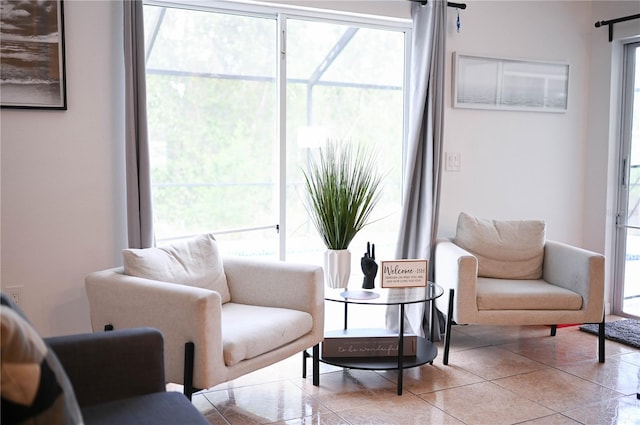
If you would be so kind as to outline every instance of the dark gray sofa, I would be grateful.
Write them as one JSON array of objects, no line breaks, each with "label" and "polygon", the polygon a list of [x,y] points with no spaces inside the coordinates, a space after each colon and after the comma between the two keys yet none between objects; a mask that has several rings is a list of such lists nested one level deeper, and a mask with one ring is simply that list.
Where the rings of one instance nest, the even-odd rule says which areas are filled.
[{"label": "dark gray sofa", "polygon": [[209,424],[204,417],[183,394],[176,392],[167,392],[165,382],[163,337],[159,330],[149,328],[134,328],[114,331],[45,338],[45,341],[56,354],[72,385],[86,425],[103,424],[124,425],[128,424],[145,425],[190,425]]}]

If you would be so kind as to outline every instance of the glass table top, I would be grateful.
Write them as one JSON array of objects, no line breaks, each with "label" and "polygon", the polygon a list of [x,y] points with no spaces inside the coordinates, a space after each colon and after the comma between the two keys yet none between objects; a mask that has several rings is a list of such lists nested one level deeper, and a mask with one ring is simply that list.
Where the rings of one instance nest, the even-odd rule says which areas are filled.
[{"label": "glass table top", "polygon": [[443,294],[443,288],[432,282],[428,282],[427,286],[421,287],[391,288],[376,288],[372,289],[350,288],[344,288],[334,289],[325,287],[324,299],[330,301],[357,304],[390,305],[395,305],[417,303],[434,300]]}]

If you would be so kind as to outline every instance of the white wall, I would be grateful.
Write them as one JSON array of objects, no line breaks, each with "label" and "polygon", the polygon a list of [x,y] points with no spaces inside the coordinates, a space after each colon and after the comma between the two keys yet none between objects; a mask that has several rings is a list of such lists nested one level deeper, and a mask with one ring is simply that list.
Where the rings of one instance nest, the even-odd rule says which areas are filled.
[{"label": "white wall", "polygon": [[570,66],[568,109],[566,113],[527,112],[482,110],[452,108],[451,95],[447,99],[448,107],[445,119],[445,151],[461,153],[461,172],[443,172],[440,232],[443,237],[455,234],[456,219],[461,210],[481,217],[503,219],[544,219],[547,223],[547,238],[581,245],[583,240],[583,221],[588,90],[589,36],[593,26],[590,2],[484,1],[470,4],[468,9],[461,13],[461,31],[458,35],[453,24],[449,26],[451,34],[447,41],[449,78],[447,85],[451,87],[451,72],[452,52],[458,52],[500,57],[567,62]]},{"label": "white wall", "polygon": [[[66,0],[65,11],[69,110],[65,111],[1,110],[1,286],[25,286],[25,310],[38,330],[48,336],[89,330],[88,307],[82,278],[89,272],[121,264],[120,250],[126,245],[121,52],[122,48],[120,2]],[[637,3],[621,1],[592,6],[590,2],[468,1],[469,8],[461,12],[462,33],[455,33],[455,10],[450,10],[448,50],[489,55],[567,61],[571,64],[569,110],[563,114],[484,111],[453,109],[448,97],[445,150],[462,154],[462,171],[443,175],[441,235],[453,235],[457,214],[462,210],[485,217],[506,218],[542,218],[548,221],[548,237],[602,251],[605,243],[607,158],[609,117],[603,118],[609,107],[599,96],[610,93],[605,66],[610,57],[605,29],[594,29],[594,21],[626,15]],[[395,2],[373,2],[364,10],[365,2],[333,2],[354,11],[406,17],[408,6]],[[602,64],[594,56],[602,56]]]},{"label": "white wall", "polygon": [[64,5],[66,41],[68,111],[11,110],[3,109],[1,113],[2,171],[2,287],[24,285],[24,308],[36,328],[45,335],[64,334],[91,330],[83,278],[88,272],[115,265],[120,259],[120,249],[127,243],[124,210],[123,131],[122,70],[119,66],[122,42],[121,3],[109,1],[66,1]]}]

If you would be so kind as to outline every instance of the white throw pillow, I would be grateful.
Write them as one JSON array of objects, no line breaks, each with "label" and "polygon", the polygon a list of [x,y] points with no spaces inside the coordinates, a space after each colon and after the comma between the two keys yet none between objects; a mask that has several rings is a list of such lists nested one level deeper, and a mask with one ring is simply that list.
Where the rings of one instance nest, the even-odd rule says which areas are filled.
[{"label": "white throw pillow", "polygon": [[125,274],[138,277],[199,287],[213,290],[220,293],[223,303],[229,302],[231,298],[223,265],[214,236],[210,234],[205,234],[164,246],[142,249],[123,249],[124,269]]},{"label": "white throw pillow", "polygon": [[476,218],[463,212],[461,212],[458,219],[455,243],[459,246],[473,254],[478,260],[478,276],[483,277],[509,279],[540,279],[542,275],[542,267],[544,254],[545,232],[545,222],[540,220],[491,220]]}]

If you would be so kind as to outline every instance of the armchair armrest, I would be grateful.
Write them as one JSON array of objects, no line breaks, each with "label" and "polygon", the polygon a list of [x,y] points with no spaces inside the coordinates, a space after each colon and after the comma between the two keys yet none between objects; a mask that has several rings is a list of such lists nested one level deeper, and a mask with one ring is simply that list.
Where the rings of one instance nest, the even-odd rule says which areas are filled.
[{"label": "armchair armrest", "polygon": [[94,331],[101,331],[105,324],[112,324],[115,329],[139,327],[152,327],[161,330],[165,340],[165,374],[168,382],[183,383],[184,377],[184,343],[195,342],[195,358],[207,359],[205,370],[198,368],[195,385],[204,385],[212,379],[218,367],[224,365],[222,346],[217,342],[222,340],[221,319],[221,298],[219,293],[206,289],[124,275],[122,267],[90,273],[84,281],[90,305],[92,327]]},{"label": "armchair armrest", "polygon": [[139,328],[114,331],[45,338],[45,341],[58,357],[73,387],[78,402],[81,407],[152,393],[165,391],[163,344],[163,336],[158,330],[149,328]]},{"label": "armchair armrest", "polygon": [[592,322],[601,322],[604,309],[604,255],[573,246],[553,241],[547,241],[544,248],[543,279],[547,282],[573,291],[581,295],[583,299],[582,309]]},{"label": "armchair armrest", "polygon": [[444,295],[436,300],[436,304],[441,311],[447,312],[448,308],[450,288],[455,290],[455,301],[453,307],[453,317],[456,322],[467,323],[469,319],[463,316],[477,313],[476,295],[478,263],[476,257],[449,240],[440,240],[436,242],[435,255],[435,283],[444,288]]}]

